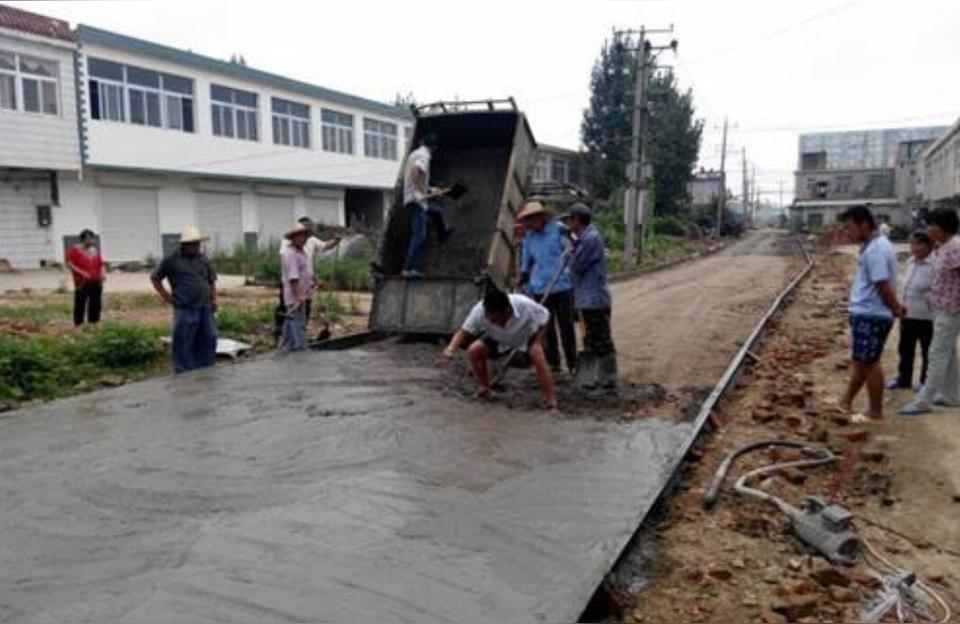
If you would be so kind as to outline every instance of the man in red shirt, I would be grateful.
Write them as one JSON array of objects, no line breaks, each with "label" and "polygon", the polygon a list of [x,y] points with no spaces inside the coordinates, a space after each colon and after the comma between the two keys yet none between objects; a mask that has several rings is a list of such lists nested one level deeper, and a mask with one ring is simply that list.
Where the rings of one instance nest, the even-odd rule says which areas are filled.
[{"label": "man in red shirt", "polygon": [[86,322],[96,324],[100,320],[102,292],[105,275],[102,256],[96,246],[96,236],[94,232],[85,228],[80,234],[80,242],[70,248],[67,254],[67,264],[72,274],[75,286],[74,315],[74,326],[79,326]]}]

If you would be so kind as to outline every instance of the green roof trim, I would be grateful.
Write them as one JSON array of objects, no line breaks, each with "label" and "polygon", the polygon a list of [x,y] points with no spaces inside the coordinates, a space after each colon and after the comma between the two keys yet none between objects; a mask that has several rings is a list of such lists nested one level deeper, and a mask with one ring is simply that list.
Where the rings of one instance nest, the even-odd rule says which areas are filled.
[{"label": "green roof trim", "polygon": [[81,24],[76,29],[77,37],[81,43],[89,43],[158,58],[174,63],[257,83],[292,92],[332,103],[356,108],[368,112],[392,118],[414,120],[411,112],[405,107],[392,105],[352,95],[260,70],[112,32]]}]

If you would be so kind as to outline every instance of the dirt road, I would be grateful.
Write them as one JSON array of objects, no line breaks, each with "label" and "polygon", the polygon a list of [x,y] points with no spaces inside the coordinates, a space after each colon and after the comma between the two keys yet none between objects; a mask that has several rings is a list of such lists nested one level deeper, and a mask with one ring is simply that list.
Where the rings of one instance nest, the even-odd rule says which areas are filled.
[{"label": "dirt road", "polygon": [[687,386],[701,387],[714,385],[736,350],[776,295],[798,271],[801,265],[798,248],[792,238],[779,231],[766,230],[752,233],[717,254],[632,280],[613,285],[614,312],[613,326],[621,374],[636,382],[661,384],[672,390]]}]

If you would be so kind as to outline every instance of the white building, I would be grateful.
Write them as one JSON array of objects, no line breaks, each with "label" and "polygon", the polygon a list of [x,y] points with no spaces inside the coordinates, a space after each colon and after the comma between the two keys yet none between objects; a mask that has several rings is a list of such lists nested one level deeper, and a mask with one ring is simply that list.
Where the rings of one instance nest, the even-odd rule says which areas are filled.
[{"label": "white building", "polygon": [[[0,237],[0,255],[20,267],[36,267],[44,260],[62,261],[63,251],[85,227],[99,232],[105,258],[112,263],[158,257],[175,247],[181,228],[194,223],[211,236],[211,252],[278,239],[303,214],[330,225],[380,225],[387,210],[413,121],[408,110],[254,69],[80,24],[72,35],[76,42],[44,42],[46,54],[42,55],[34,34],[17,31],[15,47],[0,30],[0,49],[21,50],[58,63],[55,91],[59,99],[49,115],[0,110],[4,158],[0,165],[40,168],[49,184],[49,171],[55,171],[60,204],[53,209],[52,225],[42,229],[44,246],[20,250],[27,224],[24,216],[3,222],[11,242]],[[35,154],[22,149],[39,141],[43,148]],[[34,80],[11,70],[11,81]],[[10,14],[25,15],[22,11],[0,7]],[[0,54],[0,72],[6,73]]]},{"label": "white building", "polygon": [[76,180],[81,165],[76,100],[73,34],[65,22],[0,5],[0,258],[5,258],[15,267],[35,267],[59,257],[59,236],[55,223],[61,211],[58,179]]},{"label": "white building", "polygon": [[960,120],[922,152],[920,156],[923,174],[920,184],[924,198],[929,208],[944,207],[960,207]]}]

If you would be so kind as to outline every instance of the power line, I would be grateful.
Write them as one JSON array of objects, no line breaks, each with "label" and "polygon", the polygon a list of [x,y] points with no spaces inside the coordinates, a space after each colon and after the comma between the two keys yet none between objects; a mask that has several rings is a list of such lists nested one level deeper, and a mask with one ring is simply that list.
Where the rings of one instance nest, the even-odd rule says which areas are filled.
[{"label": "power line", "polygon": [[690,61],[691,64],[715,61],[725,56],[751,47],[757,44],[765,42],[808,24],[836,14],[864,1],[865,0],[851,0],[843,4],[785,25],[757,36],[751,39],[725,49],[710,53]]}]

